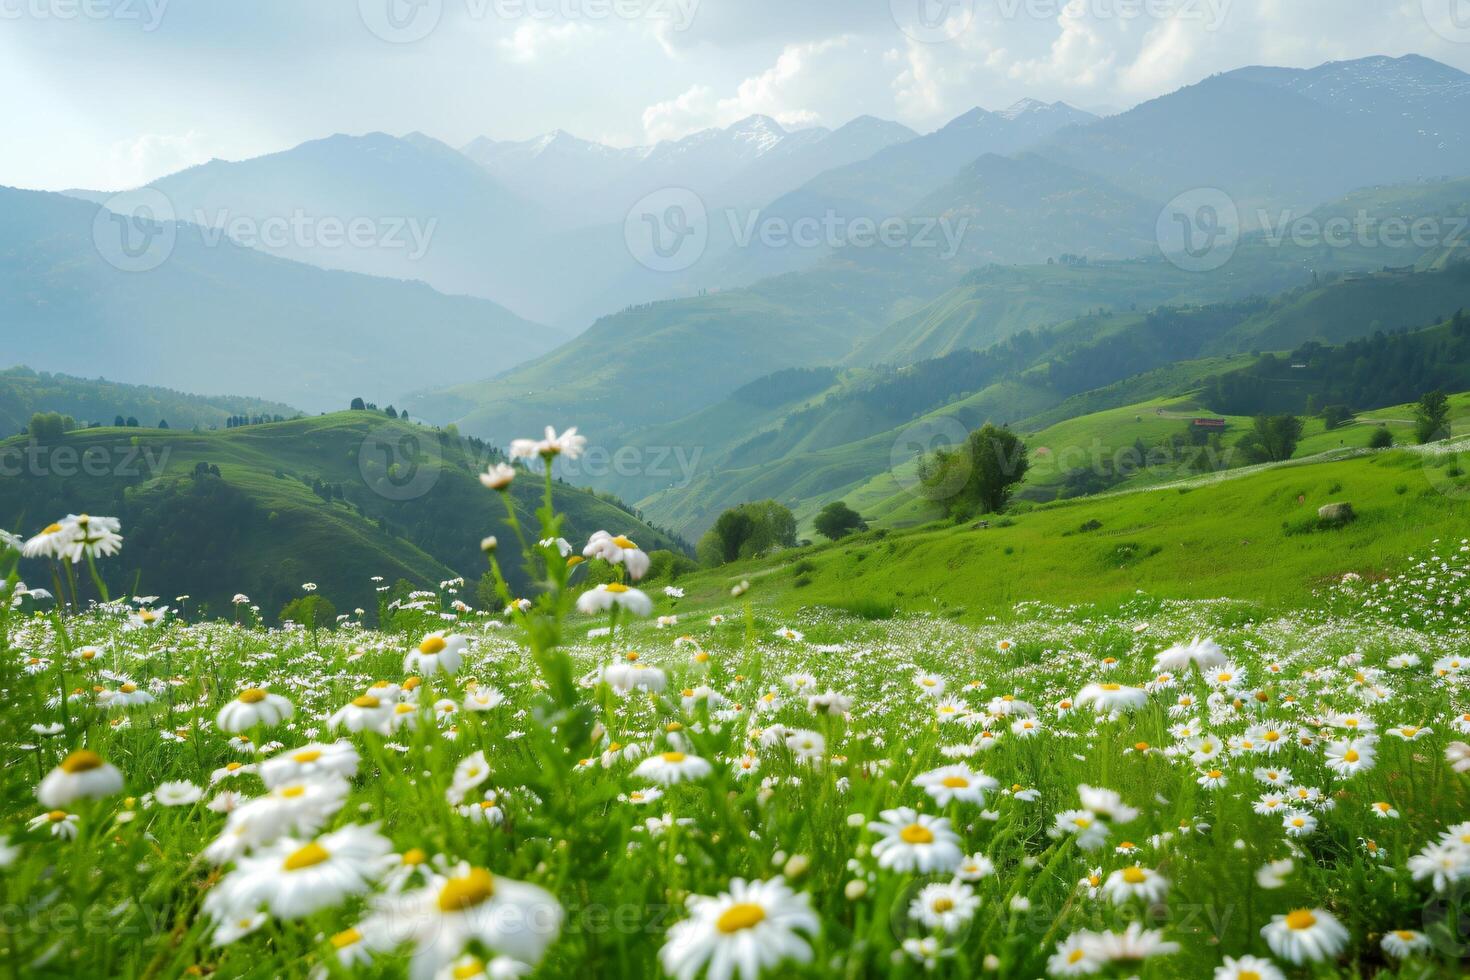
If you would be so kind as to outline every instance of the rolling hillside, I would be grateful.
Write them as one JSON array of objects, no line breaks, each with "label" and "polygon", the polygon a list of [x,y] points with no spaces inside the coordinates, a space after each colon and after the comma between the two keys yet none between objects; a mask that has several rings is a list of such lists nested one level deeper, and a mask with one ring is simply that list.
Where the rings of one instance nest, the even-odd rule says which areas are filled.
[{"label": "rolling hillside", "polygon": [[116,416],[133,417],[151,428],[164,420],[173,428],[222,428],[231,416],[296,416],[298,411],[285,404],[231,396],[201,396],[165,389],[111,382],[104,379],[81,379],[62,374],[39,373],[22,366],[0,371],[0,434],[17,434],[35,412],[54,412],[71,417],[79,423],[111,423]]},{"label": "rolling hillside", "polygon": [[[121,517],[128,546],[109,572],[117,581],[167,598],[186,593],[216,613],[226,613],[233,593],[243,590],[271,616],[307,582],[319,583],[324,593],[370,610],[377,606],[376,576],[429,588],[456,576],[469,580],[461,596],[481,609],[473,587],[486,566],[477,544],[488,533],[502,541],[502,566],[517,588],[527,588],[499,495],[480,486],[475,474],[496,457],[491,450],[446,433],[393,420],[374,412],[343,412],[325,416],[211,432],[102,428],[69,433],[57,445],[37,447],[16,477],[0,481],[0,524],[29,534],[65,512],[105,513]],[[577,540],[599,529],[629,533],[647,550],[680,546],[613,503],[567,485],[557,485],[556,504],[568,517],[566,537]],[[532,525],[544,486],[538,477],[524,475],[512,484],[519,519]],[[17,437],[0,443],[0,459],[18,461],[27,444]],[[51,575],[41,562],[28,562],[23,573],[36,584],[48,583]],[[78,468],[82,457],[105,462],[105,473]]]},{"label": "rolling hillside", "polygon": [[[779,625],[779,616],[801,607],[826,606],[870,616],[889,616],[896,611],[977,620],[1011,610],[1018,601],[1038,599],[1053,604],[1147,602],[1158,599],[1230,597],[1254,602],[1267,609],[1326,603],[1320,592],[1349,572],[1373,579],[1399,568],[1404,556],[1424,547],[1434,528],[1461,527],[1470,480],[1464,462],[1470,441],[1462,436],[1456,444],[1431,451],[1353,451],[1304,463],[1280,464],[1158,488],[1021,510],[982,528],[935,523],[905,531],[878,529],[832,544],[820,544],[727,566],[681,580],[690,613],[727,605],[730,584],[747,579],[761,621]],[[1352,502],[1359,519],[1342,528],[1320,528],[1316,508],[1339,500]]]},{"label": "rolling hillside", "polygon": [[[1254,360],[1243,356],[1250,349],[1290,350],[1308,324],[1313,342],[1340,343],[1384,330],[1384,311],[1401,310],[1389,330],[1414,329],[1470,306],[1470,263],[1431,272],[1350,277],[1321,286],[1293,290],[1275,299],[1097,315],[1015,335],[983,351],[960,350],[895,371],[846,373],[837,385],[774,418],[751,416],[729,402],[708,410],[708,417],[751,419],[748,437],[739,441],[728,428],[717,438],[701,440],[696,428],[664,426],[659,434],[675,433],[702,449],[701,465],[689,487],[664,488],[634,476],[607,483],[636,500],[655,520],[697,537],[723,509],[748,500],[774,497],[807,519],[823,504],[848,492],[869,505],[896,493],[892,472],[912,435],[953,441],[955,434],[989,421],[1014,423],[1026,431],[1154,398],[1185,395],[1217,375],[1247,368]],[[1456,359],[1440,358],[1448,375],[1405,380],[1420,391],[1439,386],[1454,390],[1470,386]],[[1361,408],[1379,404],[1365,387],[1357,398],[1343,399]],[[649,437],[637,432],[628,441],[643,446]],[[1053,496],[1058,489],[1050,483],[1036,492]],[[1302,411],[1301,397],[1285,408]],[[1398,296],[1416,297],[1395,307]],[[1251,324],[1247,340],[1238,332]]]}]

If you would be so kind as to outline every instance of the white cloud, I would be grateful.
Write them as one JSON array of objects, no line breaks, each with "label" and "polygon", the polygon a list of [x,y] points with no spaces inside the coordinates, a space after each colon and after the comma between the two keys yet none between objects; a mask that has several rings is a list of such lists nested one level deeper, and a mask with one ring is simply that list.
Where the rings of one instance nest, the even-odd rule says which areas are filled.
[{"label": "white cloud", "polygon": [[808,106],[807,98],[822,95],[830,78],[819,64],[847,46],[848,38],[839,37],[811,43],[787,45],[770,68],[740,82],[732,96],[719,99],[709,85],[694,85],[674,99],[654,104],[643,110],[642,121],[645,136],[650,141],[678,138],[703,129],[727,126],[753,114],[768,115],[787,127],[813,126],[821,120],[821,114]]},{"label": "white cloud", "polygon": [[108,188],[134,188],[183,169],[208,161],[212,155],[206,148],[206,140],[198,133],[192,130],[182,135],[148,134],[115,143],[110,147]]},{"label": "white cloud", "polygon": [[1121,70],[1118,81],[1123,90],[1134,95],[1151,96],[1199,80],[1200,60],[1197,48],[1203,32],[1202,26],[1176,17],[1160,23],[1148,31],[1141,49],[1133,61]]},{"label": "white cloud", "polygon": [[497,46],[511,62],[519,64],[529,63],[547,55],[563,54],[580,41],[593,34],[594,30],[589,24],[582,22],[568,22],[560,24],[553,24],[538,20],[525,20],[517,26],[510,36],[497,40]]}]

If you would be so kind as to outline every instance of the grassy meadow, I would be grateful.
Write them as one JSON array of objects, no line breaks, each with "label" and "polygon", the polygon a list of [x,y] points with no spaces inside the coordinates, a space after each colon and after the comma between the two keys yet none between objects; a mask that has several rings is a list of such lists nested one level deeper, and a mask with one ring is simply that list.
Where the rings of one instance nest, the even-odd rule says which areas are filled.
[{"label": "grassy meadow", "polygon": [[[522,471],[491,468],[481,494],[504,513],[506,533],[533,542],[532,591],[507,585],[495,540],[480,543],[501,595],[493,608],[476,608],[455,580],[396,601],[375,629],[350,615],[329,628],[264,628],[242,595],[231,619],[192,619],[157,595],[76,602],[129,547],[126,525],[76,516],[0,546],[0,684],[4,691],[0,878],[6,910],[3,959],[12,976],[262,977],[771,976],[1429,977],[1458,972],[1467,950],[1460,909],[1470,854],[1464,595],[1470,556],[1456,456],[1393,450],[1031,510],[981,527],[869,533],[833,546],[659,583],[641,582],[648,556],[616,528],[568,543],[552,489]],[[17,581],[17,552],[53,560],[55,592]],[[1350,499],[1360,517],[1341,529],[1317,526],[1317,505]],[[568,437],[519,452],[576,452]],[[532,520],[518,513],[528,491],[542,500]]]}]

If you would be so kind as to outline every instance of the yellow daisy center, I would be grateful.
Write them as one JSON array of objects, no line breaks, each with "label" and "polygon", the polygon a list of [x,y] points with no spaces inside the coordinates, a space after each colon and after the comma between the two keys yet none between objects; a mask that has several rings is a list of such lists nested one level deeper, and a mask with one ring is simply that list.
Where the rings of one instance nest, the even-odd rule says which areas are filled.
[{"label": "yellow daisy center", "polygon": [[83,749],[71,753],[60,763],[60,767],[65,773],[76,774],[101,768],[106,763],[97,753]]},{"label": "yellow daisy center", "polygon": [[899,835],[904,842],[910,844],[931,844],[934,840],[934,835],[928,828],[915,822],[903,828]]},{"label": "yellow daisy center", "polygon": [[250,704],[258,703],[265,700],[267,696],[267,692],[259,688],[252,688],[242,691],[238,696],[238,700],[243,703]]},{"label": "yellow daisy center", "polygon": [[766,918],[766,913],[760,905],[752,903],[738,903],[732,905],[723,912],[716,921],[716,926],[719,931],[726,934],[732,934],[741,930],[754,927]]},{"label": "yellow daisy center", "polygon": [[445,882],[440,891],[437,902],[439,909],[444,912],[455,912],[467,910],[488,900],[494,895],[495,889],[493,876],[486,870],[474,867],[464,877],[452,878]]},{"label": "yellow daisy center", "polygon": [[1285,918],[1285,922],[1288,928],[1297,931],[1305,930],[1314,926],[1318,920],[1311,911],[1302,909],[1290,912]]},{"label": "yellow daisy center", "polygon": [[288,871],[296,871],[317,865],[329,860],[330,854],[326,849],[316,842],[312,842],[300,848],[287,857],[283,864],[283,868]]},{"label": "yellow daisy center", "polygon": [[419,646],[420,653],[430,655],[441,653],[447,646],[446,642],[441,636],[430,636],[423,640]]}]

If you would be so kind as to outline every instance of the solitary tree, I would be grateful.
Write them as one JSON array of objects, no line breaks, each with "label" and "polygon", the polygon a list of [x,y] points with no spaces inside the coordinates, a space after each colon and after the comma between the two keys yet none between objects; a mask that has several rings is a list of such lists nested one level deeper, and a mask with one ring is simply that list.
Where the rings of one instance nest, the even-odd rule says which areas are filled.
[{"label": "solitary tree", "polygon": [[697,547],[698,556],[705,565],[716,565],[759,554],[778,547],[791,547],[795,545],[795,519],[790,510],[773,499],[743,504],[725,511],[716,520],[715,524],[701,539]]},{"label": "solitary tree", "polygon": [[1335,429],[1351,420],[1353,416],[1352,412],[1346,405],[1327,405],[1321,412],[1325,428],[1329,430]]},{"label": "solitary tree", "polygon": [[360,397],[356,397],[351,400],[350,407],[351,410],[364,410],[366,406],[364,400]]},{"label": "solitary tree", "polygon": [[1029,468],[1029,459],[1022,439],[1007,428],[986,423],[982,428],[972,431],[962,446],[938,451],[920,462],[921,486],[951,516],[962,516],[975,513],[995,513],[1004,510]]},{"label": "solitary tree", "polygon": [[843,501],[838,500],[827,504],[814,520],[814,526],[818,533],[834,541],[860,530],[866,530],[868,525],[861,515],[852,509]]},{"label": "solitary tree", "polygon": [[1421,444],[1447,439],[1450,434],[1450,409],[1447,397],[1444,392],[1437,390],[1424,394],[1418,401],[1415,413],[1415,433],[1417,441]]},{"label": "solitary tree", "polygon": [[65,430],[64,418],[57,412],[39,413],[32,414],[27,427],[27,431],[30,437],[36,441],[42,443],[56,441],[61,438]]},{"label": "solitary tree", "polygon": [[1303,431],[1303,422],[1301,418],[1291,415],[1266,416],[1261,414],[1254,419],[1254,428],[1239,444],[1254,462],[1278,462],[1290,459],[1295,451]]}]

